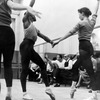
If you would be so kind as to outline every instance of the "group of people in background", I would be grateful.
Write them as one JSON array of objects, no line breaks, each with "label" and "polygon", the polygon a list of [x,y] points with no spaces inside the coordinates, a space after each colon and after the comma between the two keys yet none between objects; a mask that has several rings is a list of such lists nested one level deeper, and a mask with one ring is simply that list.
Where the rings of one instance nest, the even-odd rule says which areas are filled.
[{"label": "group of people in background", "polygon": [[[93,14],[93,16],[92,13],[87,7],[85,7],[78,9],[79,17],[80,20],[74,28],[70,31],[63,37],[58,40],[59,41],[54,42],[46,36],[41,33],[33,24],[34,21],[36,21],[36,17],[40,18],[40,12],[33,10],[32,7],[34,6],[35,0],[31,0],[30,5],[28,6],[23,6],[22,4],[14,3],[13,0],[2,0],[0,3],[0,57],[2,53],[3,54],[4,72],[4,74],[6,82],[7,90],[7,94],[5,100],[11,100],[12,98],[11,94],[12,86],[12,75],[13,77],[12,71],[12,67],[11,67],[14,50],[15,44],[15,35],[11,27],[10,28],[11,20],[11,10],[19,10],[21,11],[26,10],[26,12],[25,12],[22,20],[24,29],[25,36],[21,44],[20,45],[21,63],[22,65],[21,80],[21,84],[23,93],[23,99],[32,99],[32,98],[27,92],[26,86],[26,82],[30,60],[36,64],[41,68],[41,75],[45,84],[46,88],[45,92],[49,95],[52,100],[56,100],[55,96],[50,88],[50,86],[46,70],[46,65],[42,58],[39,55],[33,48],[38,36],[43,39],[47,42],[51,44],[52,48],[53,47],[65,39],[73,35],[78,34],[79,44],[79,56],[73,66],[69,65],[69,67],[63,67],[65,61],[59,56],[56,58],[58,59],[57,61],[55,60],[56,63],[59,64],[59,68],[55,71],[56,75],[58,75],[57,73],[64,69],[68,70],[71,69],[73,73],[71,89],[71,90],[70,94],[72,99],[76,90],[76,85],[79,77],[78,76],[79,73],[78,70],[81,67],[79,66],[83,66],[86,70],[90,78],[91,82],[91,87],[93,95],[93,96],[85,100],[99,100],[99,97],[97,92],[98,88],[98,77],[95,76],[95,75],[91,58],[92,55],[93,57],[94,52],[93,47],[90,41],[92,32],[95,26],[97,17],[97,14],[99,7],[100,0],[97,0],[97,5]],[[50,65],[53,66],[53,63],[46,57],[49,62]],[[92,18],[90,20],[89,18],[91,14],[92,16]],[[97,61],[99,62],[100,59],[98,57]],[[99,72],[98,70],[97,72],[97,76],[98,76]],[[53,76],[57,78],[59,76]],[[62,62],[61,65],[59,62]],[[57,82],[59,83],[59,79]],[[99,65],[99,63],[96,64]],[[1,70],[1,65],[0,68]]]},{"label": "group of people in background", "polygon": [[[77,54],[67,54],[63,55],[61,54],[57,54],[57,56],[55,57],[52,58],[54,59],[50,59],[46,53],[45,58],[44,60],[46,64],[47,68],[46,67],[47,74],[49,78],[49,83],[50,85],[54,85],[54,87],[60,87],[61,84],[65,84],[66,86],[66,84],[70,85],[72,82],[71,88],[73,91],[73,88],[72,87],[75,82],[74,80],[73,82],[73,67],[79,56],[78,52]],[[91,81],[89,76],[85,68],[83,67],[85,66],[81,66],[77,69],[76,73],[78,74],[76,74],[78,78],[78,80],[75,86],[76,89],[80,87],[82,85],[84,85],[89,89],[89,93],[92,93],[91,85]],[[100,76],[100,74],[97,74],[98,70],[99,71],[98,69],[100,66],[97,64],[100,63],[97,59],[100,59],[100,55],[99,53],[95,53],[92,57],[91,55],[92,65],[93,63],[93,69],[96,76],[96,80],[98,76],[99,78]],[[74,94],[72,97],[72,91],[70,93],[71,98],[75,97],[74,96]],[[40,83],[43,83],[43,79],[42,82],[40,79]],[[98,88],[98,91],[100,91],[100,88]],[[42,77],[39,78],[42,79]],[[98,85],[100,83],[99,81]],[[35,78],[34,75],[33,77]]]}]

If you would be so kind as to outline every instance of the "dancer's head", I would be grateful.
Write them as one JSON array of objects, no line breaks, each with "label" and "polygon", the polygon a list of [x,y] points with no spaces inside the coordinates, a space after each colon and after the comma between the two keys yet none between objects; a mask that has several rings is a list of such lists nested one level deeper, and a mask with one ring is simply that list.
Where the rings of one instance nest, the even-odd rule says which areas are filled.
[{"label": "dancer's head", "polygon": [[24,13],[23,21],[26,19],[32,22],[36,21],[36,17],[33,15],[27,12]]},{"label": "dancer's head", "polygon": [[84,8],[78,9],[79,15],[80,20],[83,20],[85,18],[83,17],[88,17],[92,14],[90,10],[86,7],[82,7]]}]

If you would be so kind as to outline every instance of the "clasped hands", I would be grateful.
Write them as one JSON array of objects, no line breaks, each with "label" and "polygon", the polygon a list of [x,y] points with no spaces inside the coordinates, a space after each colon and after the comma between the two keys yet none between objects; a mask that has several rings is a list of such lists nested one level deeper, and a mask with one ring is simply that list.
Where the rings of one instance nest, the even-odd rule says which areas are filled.
[{"label": "clasped hands", "polygon": [[52,48],[58,44],[59,42],[59,40],[55,41],[57,42],[52,42],[54,41],[51,42]]}]

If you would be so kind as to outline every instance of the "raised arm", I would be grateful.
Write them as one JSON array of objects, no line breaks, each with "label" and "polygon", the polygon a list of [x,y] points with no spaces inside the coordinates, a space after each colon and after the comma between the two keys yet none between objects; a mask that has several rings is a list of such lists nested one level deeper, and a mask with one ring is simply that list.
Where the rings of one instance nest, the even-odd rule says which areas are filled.
[{"label": "raised arm", "polygon": [[94,9],[94,13],[96,16],[99,8],[100,0],[97,0],[97,4],[95,10]]},{"label": "raised arm", "polygon": [[14,1],[8,0],[7,3],[7,4],[11,9],[16,10],[27,10],[28,8],[28,6],[25,6],[21,4],[13,2]]},{"label": "raised arm", "polygon": [[54,67],[54,66],[50,59],[49,59],[47,55],[46,54],[45,58],[48,62],[53,69]]},{"label": "raised arm", "polygon": [[35,0],[31,0],[30,5],[29,3],[30,8],[31,6],[32,8],[35,3]]},{"label": "raised arm", "polygon": [[59,43],[60,42],[64,40],[73,35],[73,34],[69,32],[69,33],[60,38],[57,42],[53,43],[52,46],[53,47]]},{"label": "raised arm", "polygon": [[[29,14],[30,13],[26,12],[23,18],[23,22],[24,28],[27,28],[29,25],[30,24],[27,19],[28,19]],[[35,0],[31,0],[30,5],[29,3],[30,8],[31,6],[32,8],[35,3]],[[35,16],[34,17],[35,19]],[[26,21],[27,21],[27,22],[26,23]]]}]

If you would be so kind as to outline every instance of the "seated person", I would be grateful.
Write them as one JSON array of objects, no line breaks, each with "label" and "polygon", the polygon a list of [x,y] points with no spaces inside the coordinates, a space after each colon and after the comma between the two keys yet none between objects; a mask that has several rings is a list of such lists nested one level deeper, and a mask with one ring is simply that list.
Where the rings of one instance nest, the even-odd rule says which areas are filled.
[{"label": "seated person", "polygon": [[76,87],[80,87],[81,82],[84,81],[82,82],[88,85],[89,85],[90,81],[90,79],[86,71],[86,68],[85,70],[82,66],[79,70],[79,79],[77,83]]},{"label": "seated person", "polygon": [[[52,85],[54,82],[53,75],[53,71],[57,68],[57,64],[54,64],[53,62],[53,66],[50,65],[48,59],[47,62],[47,74],[49,78],[50,85]],[[51,62],[56,60],[56,57],[54,57]]]},{"label": "seated person", "polygon": [[39,78],[40,70],[39,66],[32,62],[30,62],[29,71],[29,79],[27,80],[32,81],[37,81],[38,76]]},{"label": "seated person", "polygon": [[56,65],[58,66],[55,68],[54,68],[53,73],[53,77],[56,81],[56,83],[55,87],[59,87],[60,85],[61,79],[60,74],[62,70],[66,70],[65,69],[64,65],[66,61],[64,60],[66,59],[63,59],[62,55],[58,54],[57,56],[57,60],[53,61],[55,60],[51,61],[47,56],[46,58],[51,66],[54,67],[54,63]]}]

